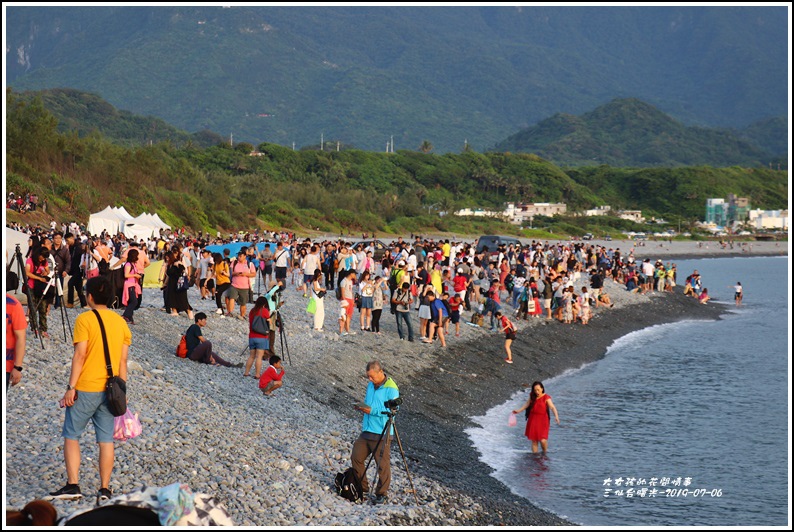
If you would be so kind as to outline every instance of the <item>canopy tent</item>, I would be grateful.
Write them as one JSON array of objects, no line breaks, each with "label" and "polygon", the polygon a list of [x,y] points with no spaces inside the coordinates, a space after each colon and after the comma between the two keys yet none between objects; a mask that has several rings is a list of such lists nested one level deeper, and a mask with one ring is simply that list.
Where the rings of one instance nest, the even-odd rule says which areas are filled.
[{"label": "canopy tent", "polygon": [[133,218],[126,210],[123,206],[119,207],[113,207],[112,209],[119,217],[121,219],[125,221],[132,220]]},{"label": "canopy tent", "polygon": [[160,228],[170,230],[171,226],[162,221],[157,213],[155,213],[151,216],[153,216],[154,220],[158,223]]},{"label": "canopy tent", "polygon": [[91,214],[86,228],[89,233],[93,235],[99,235],[103,231],[107,231],[111,236],[123,231],[125,222],[113,208],[108,206],[103,210],[95,214]]},{"label": "canopy tent", "polygon": [[162,259],[157,261],[152,261],[149,266],[145,268],[144,273],[143,288],[160,288],[160,284],[159,279],[160,273],[163,263]]},{"label": "canopy tent", "polygon": [[135,240],[146,239],[159,236],[160,229],[156,221],[148,213],[143,213],[136,218],[132,218],[125,223],[124,234],[129,238],[134,238]]},{"label": "canopy tent", "polygon": [[[10,263],[11,259],[15,252],[17,243],[19,245],[23,260],[24,261],[28,251],[29,246],[28,241],[30,237],[25,233],[6,227],[5,230],[5,237],[4,241],[6,266]],[[24,262],[21,266],[24,271]]]}]

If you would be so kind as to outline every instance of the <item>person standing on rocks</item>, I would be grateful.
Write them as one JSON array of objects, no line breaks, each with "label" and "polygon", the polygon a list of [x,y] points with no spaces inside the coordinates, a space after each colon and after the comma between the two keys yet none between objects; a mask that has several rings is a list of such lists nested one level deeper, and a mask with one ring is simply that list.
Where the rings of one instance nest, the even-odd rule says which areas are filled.
[{"label": "person standing on rocks", "polygon": [[378,471],[378,481],[375,492],[374,504],[381,504],[387,502],[387,494],[391,479],[390,466],[390,443],[395,429],[390,427],[390,432],[382,438],[388,418],[385,403],[399,397],[399,390],[396,384],[391,378],[387,377],[379,361],[374,360],[367,363],[366,372],[369,381],[364,402],[353,406],[357,410],[364,413],[361,433],[355,442],[351,454],[351,462],[356,478],[360,479],[363,492],[369,492],[369,485],[365,469],[365,462],[370,455],[374,455]]},{"label": "person standing on rocks", "polygon": [[[105,359],[105,343],[106,341],[113,373],[126,383],[127,377],[127,358],[132,334],[126,322],[106,306],[112,296],[110,282],[104,275],[87,280],[86,286],[87,301],[92,310],[82,313],[74,322],[74,352],[68,384],[60,405],[66,407],[62,434],[64,438],[64,455],[67,477],[67,484],[43,499],[79,499],[83,497],[79,486],[80,452],[79,440],[90,418],[94,426],[99,447],[99,464],[100,487],[97,497],[97,505],[113,497],[109,486],[114,460],[114,417],[108,408],[105,389],[108,376]],[[100,324],[104,327],[104,336]]]},{"label": "person standing on rocks", "polygon": [[[7,292],[6,297],[6,394],[10,387],[20,383],[26,346],[26,337],[27,323],[24,310],[20,302],[11,294]],[[19,279],[16,273],[9,270],[7,274],[6,289],[10,291],[17,290],[19,283]]]}]

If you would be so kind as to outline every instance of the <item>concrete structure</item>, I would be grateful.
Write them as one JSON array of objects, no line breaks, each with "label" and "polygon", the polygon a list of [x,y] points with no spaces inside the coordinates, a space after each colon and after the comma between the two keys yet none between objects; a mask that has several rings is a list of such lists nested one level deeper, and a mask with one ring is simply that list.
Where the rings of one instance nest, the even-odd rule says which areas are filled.
[{"label": "concrete structure", "polygon": [[748,223],[757,230],[771,229],[775,229],[787,231],[789,226],[788,221],[788,210],[765,211],[760,209],[748,210]]},{"label": "concrete structure", "polygon": [[612,210],[610,206],[605,205],[603,206],[599,206],[594,209],[589,209],[584,212],[584,216],[605,216]]},{"label": "concrete structure", "polygon": [[722,227],[728,226],[734,224],[735,222],[742,223],[747,220],[750,207],[750,203],[748,198],[741,198],[737,197],[733,194],[729,194],[727,199],[717,198],[708,198],[706,204],[706,223]]},{"label": "concrete structure", "polygon": [[529,220],[529,224],[535,216],[553,216],[557,214],[565,214],[567,210],[567,205],[563,203],[541,203],[523,204],[507,203],[506,208],[502,211],[490,211],[482,209],[473,209],[467,208],[456,211],[454,214],[460,216],[481,216],[505,218],[512,223],[518,225],[525,225]]},{"label": "concrete structure", "polygon": [[636,211],[632,210],[621,210],[617,212],[619,218],[629,220],[638,223],[643,223],[645,219],[644,218],[641,211],[637,210]]}]

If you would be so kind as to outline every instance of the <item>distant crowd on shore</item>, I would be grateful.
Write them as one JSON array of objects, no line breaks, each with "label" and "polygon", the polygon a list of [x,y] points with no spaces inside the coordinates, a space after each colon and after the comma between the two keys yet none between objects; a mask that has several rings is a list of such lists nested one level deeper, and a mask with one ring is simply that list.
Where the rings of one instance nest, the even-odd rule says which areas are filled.
[{"label": "distant crowd on shore", "polygon": [[[597,309],[614,306],[604,284],[610,278],[635,294],[672,290],[677,281],[677,265],[660,261],[636,263],[632,249],[628,251],[577,241],[555,243],[534,241],[526,245],[501,245],[492,250],[474,243],[445,239],[435,240],[412,235],[411,239],[398,238],[388,244],[370,237],[357,242],[344,238],[319,240],[301,239],[288,232],[242,233],[224,238],[203,233],[191,236],[183,229],[136,241],[119,234],[89,235],[81,225],[51,222],[49,228],[16,227],[30,232],[30,247],[26,261],[29,287],[39,305],[38,330],[47,336],[46,314],[58,301],[40,290],[56,271],[64,277],[65,307],[73,307],[78,300],[85,307],[84,280],[99,275],[109,275],[117,298],[112,306],[124,309],[124,319],[134,326],[134,311],[141,306],[144,272],[152,260],[164,260],[157,277],[163,294],[162,311],[195,319],[190,297],[214,301],[217,315],[250,321],[250,337],[268,337],[268,348],[257,345],[255,376],[259,376],[262,358],[271,353],[276,311],[291,287],[305,297],[313,329],[324,332],[329,325],[324,311],[327,293],[339,300],[339,314],[331,318],[330,327],[343,336],[368,333],[380,334],[383,309],[388,308],[401,339],[445,346],[460,334],[461,322],[482,326],[505,334],[507,362],[512,363],[510,344],[518,329],[512,320],[545,319],[586,325]],[[269,325],[269,334],[253,331],[252,307]],[[694,283],[689,277],[687,292],[701,297],[699,275]],[[260,302],[254,295],[254,288],[265,287],[265,298]],[[207,250],[210,245],[221,245],[221,252]],[[215,355],[206,360],[223,360]],[[240,251],[232,253],[227,244]]]}]

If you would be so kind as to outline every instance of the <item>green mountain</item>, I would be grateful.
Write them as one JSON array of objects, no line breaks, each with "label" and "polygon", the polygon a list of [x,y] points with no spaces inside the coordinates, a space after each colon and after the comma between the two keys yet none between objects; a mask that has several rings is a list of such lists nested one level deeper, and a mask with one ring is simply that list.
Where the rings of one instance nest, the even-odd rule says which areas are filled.
[{"label": "green mountain", "polygon": [[581,114],[616,98],[637,97],[688,124],[741,128],[762,117],[788,114],[788,32],[786,7],[692,6],[631,7],[547,6],[488,7],[482,6],[209,7],[155,6],[70,7],[66,6],[6,6],[6,82],[17,91],[67,87],[98,94],[116,107],[146,116],[157,116],[185,131],[210,130],[243,141],[305,146],[332,139],[367,150],[382,151],[393,136],[395,148],[414,150],[428,139],[439,153],[460,151],[466,144],[481,151],[511,134],[556,113]]},{"label": "green mountain", "polygon": [[[128,146],[112,143],[99,132],[86,136],[58,131],[58,120],[48,111],[42,98],[24,99],[9,90],[6,95],[6,190],[20,194],[33,191],[49,204],[46,217],[81,220],[110,204],[124,205],[131,212],[157,212],[168,224],[212,231],[244,228],[297,229],[329,233],[370,231],[395,233],[448,231],[463,234],[516,232],[515,226],[490,220],[437,215],[438,211],[452,212],[461,207],[501,208],[506,201],[565,202],[571,212],[609,203],[614,208],[641,209],[645,215],[683,221],[702,218],[707,198],[734,194],[750,198],[753,207],[784,208],[788,202],[788,172],[769,168],[613,168],[606,165],[563,169],[533,154],[473,152],[440,155],[403,150],[388,154],[349,148],[341,151],[296,150],[264,142],[257,147],[261,155],[251,156],[252,145],[220,143],[203,149],[196,143],[165,142]],[[593,220],[573,218],[541,222],[557,234],[584,234],[591,223],[629,230],[626,220]],[[27,213],[17,220],[32,223],[50,223]],[[110,105],[98,100],[97,105],[115,115]],[[136,116],[121,123],[137,123]]]},{"label": "green mountain", "polygon": [[128,111],[119,110],[98,95],[72,89],[51,89],[39,91],[28,91],[19,95],[20,99],[30,102],[35,98],[40,98],[46,108],[57,119],[59,132],[73,132],[82,137],[97,132],[114,143],[126,146],[137,146],[168,141],[178,144],[192,143],[198,146],[207,147],[226,140],[219,135],[206,130],[191,134],[181,130],[156,117],[136,115]]},{"label": "green mountain", "polygon": [[557,114],[496,144],[495,151],[534,153],[563,166],[590,166],[602,164],[637,167],[710,165],[715,166],[757,166],[770,160],[771,155],[730,131],[686,126],[650,105],[635,99],[618,99],[580,116]]},{"label": "green mountain", "polygon": [[788,138],[789,125],[787,116],[780,116],[763,119],[753,123],[738,133],[741,137],[752,142],[778,157],[785,159],[789,151]]}]

